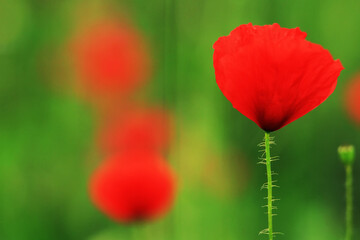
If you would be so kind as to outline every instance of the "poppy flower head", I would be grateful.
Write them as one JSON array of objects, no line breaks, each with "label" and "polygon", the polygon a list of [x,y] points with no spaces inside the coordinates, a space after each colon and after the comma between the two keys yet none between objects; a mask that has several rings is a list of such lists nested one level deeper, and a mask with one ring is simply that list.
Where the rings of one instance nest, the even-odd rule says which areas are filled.
[{"label": "poppy flower head", "polygon": [[99,133],[99,143],[104,152],[110,154],[118,153],[124,151],[137,150],[160,151],[169,146],[173,134],[172,131],[172,120],[169,114],[165,110],[156,108],[150,109],[135,109],[127,111],[121,116],[111,120],[107,123],[101,129]]},{"label": "poppy flower head", "polygon": [[102,95],[118,93],[126,93],[146,81],[150,74],[150,57],[142,37],[131,25],[124,22],[113,19],[109,19],[90,24],[79,31],[71,42],[71,49],[74,65],[79,78],[79,84],[82,90],[91,95]]},{"label": "poppy flower head", "polygon": [[165,213],[169,209],[173,202],[175,193],[175,179],[172,171],[159,156],[152,154],[132,153],[113,157],[102,163],[92,176],[90,183],[90,196],[94,204],[105,214],[116,221],[126,223],[130,223],[138,221],[148,221],[159,217]]},{"label": "poppy flower head", "polygon": [[277,24],[261,26],[255,26],[250,23],[245,25],[241,25],[235,29],[227,36],[221,37],[215,42],[213,59],[217,84],[225,96],[238,111],[256,123],[259,127],[268,132],[277,130],[306,114],[322,103],[335,89],[338,77],[343,67],[339,60],[334,60],[329,51],[317,44],[312,43],[306,40],[306,33],[297,28],[293,29],[282,28]]},{"label": "poppy flower head", "polygon": [[356,124],[360,125],[360,73],[356,74],[358,75],[355,75],[348,85],[346,89],[345,98],[345,107],[348,113],[351,118]]}]

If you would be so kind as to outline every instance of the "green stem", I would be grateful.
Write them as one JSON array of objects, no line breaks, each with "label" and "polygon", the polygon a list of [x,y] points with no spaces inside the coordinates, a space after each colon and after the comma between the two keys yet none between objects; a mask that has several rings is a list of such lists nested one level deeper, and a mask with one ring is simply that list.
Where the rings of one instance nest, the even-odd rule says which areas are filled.
[{"label": "green stem", "polygon": [[273,214],[272,212],[273,208],[272,203],[273,205],[272,186],[272,175],[271,166],[270,147],[270,134],[266,132],[265,133],[265,149],[266,159],[267,179],[267,186],[268,194],[267,198],[268,202],[267,206],[268,222],[268,228],[269,240],[273,240],[273,227],[272,218]]},{"label": "green stem", "polygon": [[138,224],[134,224],[132,227],[132,235],[131,239],[134,240],[141,240],[143,239],[140,232],[141,231],[139,226]]},{"label": "green stem", "polygon": [[345,184],[346,190],[346,233],[345,240],[350,240],[352,239],[353,227],[353,215],[352,217],[353,209],[353,179],[352,168],[352,164],[347,164],[346,166],[345,164],[346,176],[346,180]]}]

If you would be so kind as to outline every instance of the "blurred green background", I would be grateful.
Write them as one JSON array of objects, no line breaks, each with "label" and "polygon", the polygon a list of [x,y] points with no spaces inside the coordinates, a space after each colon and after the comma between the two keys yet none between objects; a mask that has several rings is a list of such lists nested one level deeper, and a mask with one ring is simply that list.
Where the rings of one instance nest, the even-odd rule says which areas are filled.
[{"label": "blurred green background", "polygon": [[[336,151],[339,144],[351,143],[360,148],[360,128],[355,126],[347,116],[343,106],[344,89],[350,78],[360,67],[360,2],[327,0],[295,0],[291,1],[271,0],[196,0],[135,0],[113,1],[117,8],[130,16],[146,38],[152,50],[155,67],[153,78],[144,89],[147,99],[170,109],[176,115],[176,137],[168,158],[179,177],[179,191],[175,206],[165,218],[150,224],[137,226],[125,226],[114,223],[94,208],[87,194],[87,180],[99,160],[94,144],[96,123],[91,105],[74,94],[62,90],[62,81],[68,81],[61,58],[63,47],[71,32],[77,13],[84,9],[88,11],[102,11],[109,3],[104,0],[67,0],[57,1],[35,0],[0,0],[0,184],[0,240],[86,239],[93,240],[138,239],[161,240],[189,240],[193,239],[222,240],[268,239],[256,234],[267,225],[264,210],[266,190],[260,191],[260,187],[266,179],[264,166],[257,164],[259,154],[257,145],[263,139],[263,133],[256,125],[236,111],[221,93],[216,84],[212,65],[213,43],[239,25],[250,22],[257,25],[277,23],[284,27],[299,27],[308,33],[308,40],[321,44],[342,61],[345,68],[340,77],[334,94],[317,109],[275,133],[277,145],[273,149],[273,155],[279,155],[281,160],[274,164],[280,189],[275,189],[274,195],[281,199],[274,223],[275,230],[286,233],[276,239],[301,240],[340,240],[344,234],[344,171]],[[355,239],[360,238],[360,156],[355,163]]]}]

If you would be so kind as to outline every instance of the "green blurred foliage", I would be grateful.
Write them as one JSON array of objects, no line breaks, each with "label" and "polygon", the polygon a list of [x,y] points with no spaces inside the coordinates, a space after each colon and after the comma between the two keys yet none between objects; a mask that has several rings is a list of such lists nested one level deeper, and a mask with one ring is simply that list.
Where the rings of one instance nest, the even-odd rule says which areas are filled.
[{"label": "green blurred foliage", "polygon": [[[275,133],[277,145],[273,149],[274,155],[280,155],[281,161],[274,164],[281,190],[275,190],[275,196],[281,199],[275,220],[275,230],[287,233],[277,239],[338,240],[344,234],[344,172],[336,151],[339,144],[348,143],[360,147],[360,129],[351,122],[343,108],[344,89],[351,76],[358,71],[360,64],[359,2],[327,0],[286,1],[282,0],[226,0],[222,1],[206,0],[125,0],[112,2],[128,14],[143,33],[152,49],[155,66],[153,79],[144,90],[149,100],[168,107],[176,115],[176,139],[168,157],[179,177],[179,192],[175,207],[165,219],[143,226],[128,227],[113,223],[94,208],[87,195],[87,179],[99,160],[94,144],[96,120],[90,105],[69,91],[62,91],[60,81],[69,82],[68,76],[62,73],[63,63],[57,63],[81,8],[100,10],[108,2],[97,0],[88,1],[74,0],[54,1],[32,0],[0,0],[0,150],[0,239],[8,240],[77,239],[101,240],[124,239],[185,240],[198,239],[216,240],[267,239],[256,234],[267,225],[263,209],[265,192],[259,190],[265,179],[265,169],[257,164],[258,144],[264,135],[256,125],[232,108],[216,85],[212,64],[213,44],[219,36],[226,35],[238,25],[250,22],[260,25],[277,22],[284,27],[299,27],[308,33],[308,39],[324,46],[345,65],[335,93],[318,108],[295,122]],[[355,235],[360,233],[360,180],[360,160],[354,164],[355,183]]]}]

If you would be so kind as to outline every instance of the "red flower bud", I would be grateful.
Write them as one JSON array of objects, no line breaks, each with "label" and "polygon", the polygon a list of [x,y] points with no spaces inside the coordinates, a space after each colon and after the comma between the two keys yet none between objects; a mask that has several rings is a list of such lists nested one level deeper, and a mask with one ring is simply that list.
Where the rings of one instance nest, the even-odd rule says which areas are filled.
[{"label": "red flower bud", "polygon": [[269,132],[277,130],[308,113],[322,103],[335,89],[338,77],[343,67],[339,60],[333,60],[330,52],[319,45],[310,42],[305,39],[306,33],[297,28],[293,29],[282,28],[277,24],[261,26],[254,26],[250,23],[246,25],[241,25],[232,31],[230,35],[219,38],[214,45],[214,53],[213,58],[217,84],[225,96],[237,110],[257,124],[262,129]]},{"label": "red flower bud", "polygon": [[91,178],[90,185],[90,192],[91,198],[95,205],[103,212],[111,218],[119,222],[129,223],[137,221],[142,221],[151,220],[164,214],[173,203],[175,192],[175,179],[173,173],[165,163],[162,158],[154,154],[142,153],[132,153],[120,156],[115,156],[102,163]]}]

